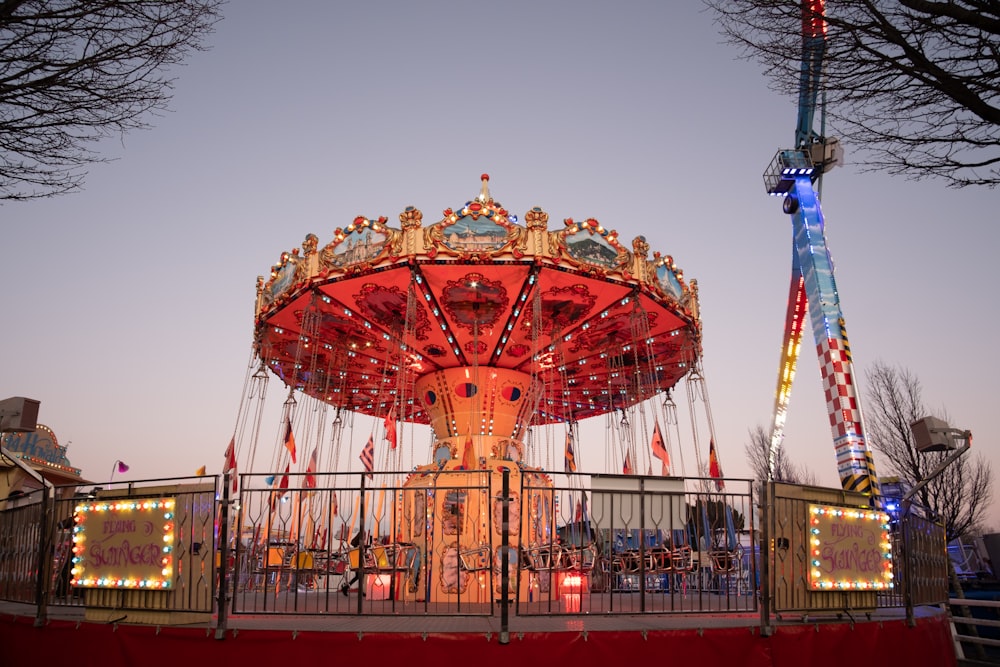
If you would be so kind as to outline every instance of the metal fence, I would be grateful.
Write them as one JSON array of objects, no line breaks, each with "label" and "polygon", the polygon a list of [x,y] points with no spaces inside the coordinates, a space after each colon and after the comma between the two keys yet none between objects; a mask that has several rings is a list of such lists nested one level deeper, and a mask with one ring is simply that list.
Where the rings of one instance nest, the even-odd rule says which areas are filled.
[{"label": "metal fence", "polygon": [[[423,513],[443,496],[457,493],[468,503],[475,498],[485,508],[494,494],[490,475],[478,471],[450,472],[446,482],[432,476],[419,490],[424,506],[416,508],[417,491],[405,485],[410,473],[377,473],[377,488],[366,474],[326,473],[324,486],[306,486],[306,475],[289,474],[288,487],[277,494],[272,488],[262,488],[257,475],[242,475],[231,563],[232,576],[229,582],[233,614],[335,614],[486,615],[494,613],[492,600],[484,604],[467,584],[431,602],[427,590],[436,570],[446,570],[451,578],[476,578],[476,585],[492,585],[494,547],[489,534],[470,540],[472,529],[463,521],[454,523],[454,544],[470,544],[469,550],[435,554],[430,531],[413,531],[418,513]],[[407,526],[407,540],[401,540],[402,526]],[[366,538],[351,544],[357,534],[364,534]]]},{"label": "metal fence", "polygon": [[[750,556],[754,539],[752,487],[748,480],[731,480],[727,490],[716,489],[714,481],[595,475],[571,475],[566,486],[552,486],[553,493],[571,502],[558,503],[544,532],[555,539],[530,541],[521,558],[522,576],[530,577],[529,596],[517,599],[517,613],[524,615],[564,613],[627,614],[700,613],[726,611],[752,611],[756,609],[756,565]],[[525,486],[522,497],[541,490]]]},{"label": "metal fence", "polygon": [[[214,610],[216,537],[214,518],[219,507],[215,497],[219,479],[208,477],[195,480],[169,479],[117,484],[114,488],[78,492],[76,487],[52,487],[21,496],[0,510],[0,599],[37,604],[41,618],[49,606],[86,606],[88,620],[110,620],[155,621],[170,614],[175,621],[181,611],[191,618],[210,616]],[[72,585],[78,546],[86,535],[91,543],[100,545],[109,535],[125,528],[143,530],[142,521],[108,522],[105,517],[125,510],[167,500],[170,504],[170,544],[164,544],[156,557],[170,564],[169,586],[159,590],[147,590],[127,581],[84,587]],[[127,545],[105,553],[104,559],[125,561],[138,556],[128,551]]]},{"label": "metal fence", "polygon": [[[518,615],[759,613],[763,627],[782,616],[866,612],[879,608],[944,603],[947,597],[943,528],[920,518],[905,517],[892,527],[894,587],[885,590],[819,591],[809,589],[811,503],[863,508],[868,498],[839,490],[769,483],[759,499],[751,480],[714,480],[583,474],[524,474],[516,485],[479,470],[413,481],[418,473],[324,474],[319,478],[290,474],[279,485],[261,475],[240,475],[240,494],[230,499],[226,479],[206,477],[129,483],[85,494],[58,488],[7,501],[0,510],[0,599],[36,604],[42,617],[48,606],[83,605],[92,619],[155,622],[165,614],[212,615],[223,628],[228,614],[489,615],[509,609]],[[80,516],[119,504],[167,498],[174,502],[168,592],[106,585],[82,587],[70,585]],[[434,512],[456,513],[445,523],[427,520]],[[353,536],[367,535],[354,546]]]},{"label": "metal fence", "polygon": [[823,556],[814,552],[812,519],[809,512],[811,505],[823,505],[850,508],[867,508],[868,496],[842,490],[778,483],[766,484],[761,511],[762,517],[761,544],[767,545],[762,566],[768,585],[761,588],[765,623],[772,613],[779,620],[784,616],[802,615],[870,613],[878,608],[903,607],[911,619],[914,606],[942,604],[948,600],[947,561],[944,527],[919,516],[910,514],[891,518],[886,537],[891,545],[891,578],[889,587],[880,589],[814,590],[810,585],[810,573],[814,560]]}]

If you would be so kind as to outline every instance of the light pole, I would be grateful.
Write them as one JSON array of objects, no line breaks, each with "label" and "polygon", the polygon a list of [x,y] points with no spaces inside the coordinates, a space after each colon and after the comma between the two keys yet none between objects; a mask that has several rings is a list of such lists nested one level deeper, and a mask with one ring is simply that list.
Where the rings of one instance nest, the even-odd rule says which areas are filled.
[{"label": "light pole", "polygon": [[[952,428],[943,420],[933,417],[926,417],[911,423],[910,428],[918,453],[951,451],[946,457],[928,474],[903,495],[900,504],[900,508],[903,527],[904,559],[904,601],[908,623],[914,624],[912,590],[912,569],[910,565],[910,548],[909,532],[906,519],[909,514],[912,497],[937,477],[950,465],[970,449],[972,441],[971,431]],[[953,570],[947,553],[947,534],[945,540],[945,556],[948,560],[949,573]],[[955,443],[961,440],[961,446]]]},{"label": "light pole", "polygon": [[[917,492],[938,476],[951,464],[970,449],[972,444],[972,435],[971,431],[952,428],[943,420],[933,417],[926,417],[912,423],[910,427],[917,450],[921,453],[936,451],[952,451],[949,455],[933,470],[903,496],[902,501],[907,502]],[[956,445],[956,441],[962,441],[961,446]]]}]

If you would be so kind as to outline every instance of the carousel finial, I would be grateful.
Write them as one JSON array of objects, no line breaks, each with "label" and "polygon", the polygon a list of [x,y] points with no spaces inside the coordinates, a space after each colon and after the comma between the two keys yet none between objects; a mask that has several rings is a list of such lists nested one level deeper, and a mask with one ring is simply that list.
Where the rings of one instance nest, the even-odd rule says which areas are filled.
[{"label": "carousel finial", "polygon": [[490,201],[490,196],[488,188],[489,175],[485,173],[481,174],[482,186],[481,192],[479,196],[479,200],[484,203]]}]

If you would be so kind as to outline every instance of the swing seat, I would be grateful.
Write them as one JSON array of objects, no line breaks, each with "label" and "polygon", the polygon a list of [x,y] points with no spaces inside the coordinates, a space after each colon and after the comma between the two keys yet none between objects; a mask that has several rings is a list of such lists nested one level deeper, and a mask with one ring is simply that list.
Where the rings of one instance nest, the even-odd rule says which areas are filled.
[{"label": "swing seat", "polygon": [[627,550],[622,552],[615,557],[616,563],[613,560],[613,566],[617,563],[617,573],[628,574],[632,574],[639,573],[641,569],[641,562],[639,550]]},{"label": "swing seat", "polygon": [[348,567],[348,562],[342,554],[332,554],[329,563],[328,568],[331,573],[339,575],[344,573]]},{"label": "swing seat", "polygon": [[664,547],[650,548],[646,553],[647,559],[647,572],[653,574],[665,574],[670,573],[674,570],[673,555],[672,551]]},{"label": "swing seat", "polygon": [[528,569],[535,571],[550,571],[556,569],[562,569],[563,555],[562,549],[558,545],[552,544],[546,544],[527,549],[525,553],[528,565]]},{"label": "swing seat", "polygon": [[459,551],[460,564],[463,570],[472,572],[484,571],[490,569],[491,559],[491,548],[487,544],[483,544],[476,547]]},{"label": "swing seat", "polygon": [[690,572],[693,568],[692,550],[689,545],[673,548],[672,553],[673,569],[678,572]]},{"label": "swing seat", "polygon": [[596,561],[596,548],[592,544],[579,548],[569,548],[563,550],[563,563],[566,569],[584,572],[590,572],[593,568]]},{"label": "swing seat", "polygon": [[390,551],[393,552],[392,561],[396,570],[403,571],[407,571],[412,570],[417,560],[419,552],[417,545],[409,542],[400,542],[389,545]]},{"label": "swing seat", "polygon": [[733,572],[737,569],[739,560],[737,552],[725,550],[715,550],[710,553],[711,563],[713,572],[717,574],[728,574]]},{"label": "swing seat", "polygon": [[[390,574],[411,569],[412,563],[417,553],[417,546],[411,543],[392,543],[384,545],[375,545],[368,548],[364,555],[364,571],[371,573]],[[357,556],[353,553],[357,550],[351,550],[349,554],[352,569],[356,569]]]},{"label": "swing seat", "polygon": [[268,547],[267,562],[266,567],[271,568],[279,568],[285,565],[285,551],[284,547]]},{"label": "swing seat", "polygon": [[394,568],[394,563],[390,556],[390,548],[386,545],[376,545],[368,548],[365,552],[365,569],[372,572],[379,572],[392,571]]},{"label": "swing seat", "polygon": [[614,554],[611,560],[611,572],[616,575],[625,574],[629,571],[626,568],[626,559],[624,554]]}]

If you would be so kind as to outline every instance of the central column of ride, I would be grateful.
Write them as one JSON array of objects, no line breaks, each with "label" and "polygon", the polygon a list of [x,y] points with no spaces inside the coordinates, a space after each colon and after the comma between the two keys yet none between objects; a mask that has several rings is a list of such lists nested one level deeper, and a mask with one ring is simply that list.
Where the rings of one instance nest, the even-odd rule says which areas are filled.
[{"label": "central column of ride", "polygon": [[[488,603],[500,590],[500,569],[503,558],[509,562],[511,593],[517,584],[518,546],[531,541],[539,520],[527,513],[522,517],[522,475],[531,496],[545,496],[533,503],[551,505],[551,483],[543,475],[524,469],[524,434],[536,410],[541,393],[541,384],[529,374],[507,369],[479,366],[448,368],[422,376],[415,382],[416,397],[421,401],[433,431],[432,462],[418,468],[404,485],[402,536],[419,547],[421,554],[421,576],[411,582],[403,594],[413,599],[437,602]],[[504,554],[501,549],[501,482],[504,469],[510,472],[511,496],[509,524],[509,550]]]}]

